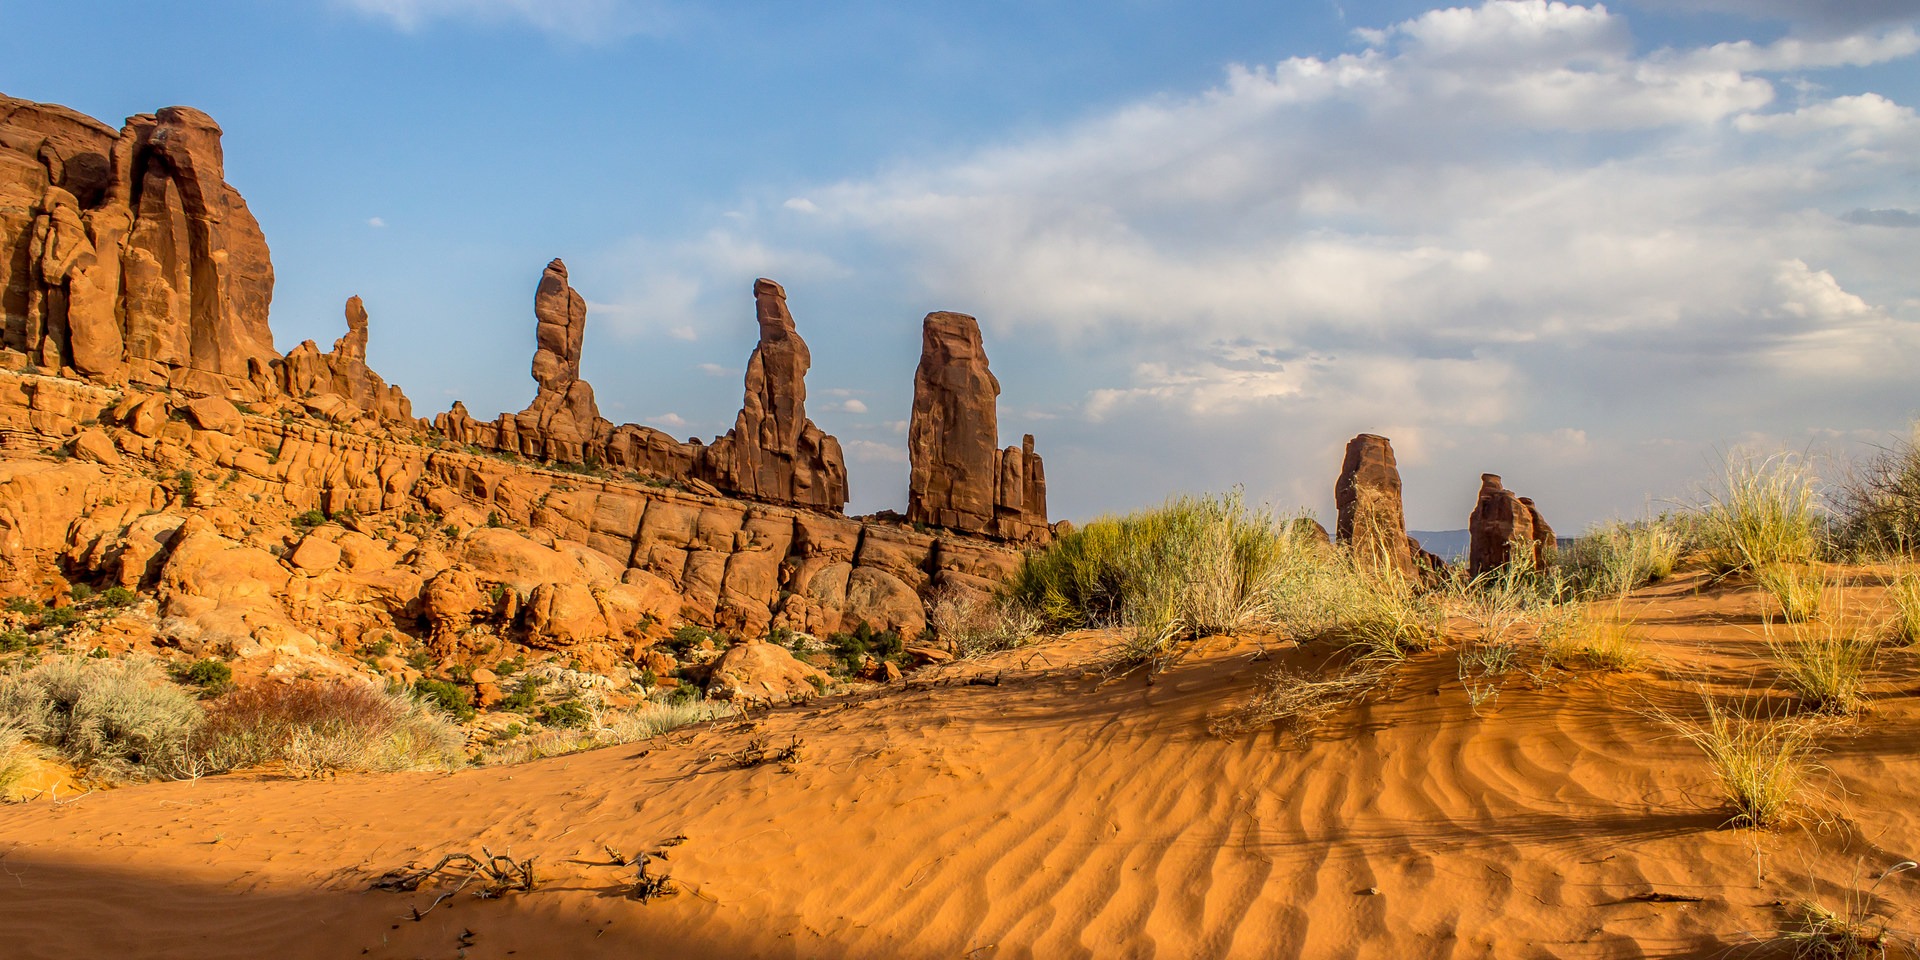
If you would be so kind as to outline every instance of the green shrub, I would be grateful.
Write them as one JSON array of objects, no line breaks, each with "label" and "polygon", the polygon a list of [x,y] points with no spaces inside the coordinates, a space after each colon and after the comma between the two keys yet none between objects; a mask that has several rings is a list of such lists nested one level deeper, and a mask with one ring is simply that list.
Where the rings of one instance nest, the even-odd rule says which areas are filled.
[{"label": "green shrub", "polygon": [[441,709],[401,692],[383,690],[370,684],[302,681],[291,684],[263,684],[239,689],[214,702],[194,746],[208,768],[226,770],[280,761],[295,775],[309,777],[350,770],[377,772],[455,767],[461,763],[464,737]]},{"label": "green shrub", "polygon": [[36,628],[43,630],[58,630],[71,626],[79,621],[80,615],[78,611],[72,607],[45,609],[36,620]]},{"label": "green shrub", "polygon": [[1920,551],[1920,445],[1920,423],[1915,423],[1907,436],[1847,472],[1832,494],[1835,517],[1834,536],[1841,548],[1857,555],[1915,554]]},{"label": "green shrub", "polygon": [[70,599],[77,604],[83,603],[92,598],[95,592],[93,587],[84,583],[72,584],[69,591]]},{"label": "green shrub", "polygon": [[140,600],[138,594],[132,590],[122,586],[113,586],[97,595],[96,601],[100,606],[111,609],[119,609],[134,605]]},{"label": "green shrub", "polygon": [[17,721],[0,718],[0,799],[4,798],[9,790],[24,777],[30,768],[30,745],[26,742],[24,725]]},{"label": "green shrub", "polygon": [[15,653],[27,650],[34,646],[31,637],[23,631],[15,630],[0,631],[0,654],[6,654]]},{"label": "green shrub", "polygon": [[451,682],[444,680],[422,677],[413,682],[413,691],[428,703],[440,709],[457,720],[465,722],[477,715],[467,691]]},{"label": "green shrub", "polygon": [[529,676],[524,678],[519,687],[515,692],[503,698],[499,703],[499,708],[505,711],[526,713],[531,711],[536,704],[539,692],[547,681],[544,677]]},{"label": "green shrub", "polygon": [[201,688],[204,693],[216,693],[223,690],[231,684],[233,672],[229,665],[216,659],[206,658],[191,662],[180,669],[177,674],[181,682]]},{"label": "green shrub", "polygon": [[1740,571],[1756,572],[1767,566],[1806,564],[1815,561],[1819,546],[1815,478],[1803,460],[1785,453],[1762,459],[1736,453],[1729,455],[1721,484],[1708,492],[1699,525],[1714,568],[1723,572]]},{"label": "green shrub", "polygon": [[593,712],[584,704],[576,700],[567,700],[547,705],[540,713],[539,720],[542,724],[550,727],[581,728],[591,725],[594,719]]},{"label": "green shrub", "polygon": [[710,641],[716,650],[724,650],[732,644],[731,638],[721,632],[713,631],[690,623],[679,626],[661,644],[679,658],[684,658],[703,643]]},{"label": "green shrub", "polygon": [[290,519],[294,527],[302,529],[309,529],[323,525],[328,522],[328,518],[320,509],[310,509]]},{"label": "green shrub", "polygon": [[27,617],[35,617],[42,612],[42,605],[36,601],[23,597],[11,597],[6,600],[4,607],[7,612]]},{"label": "green shrub", "polygon": [[175,491],[178,497],[184,500],[190,500],[195,492],[195,474],[190,469],[181,469],[174,475]]},{"label": "green shrub", "polygon": [[1593,596],[1616,596],[1625,594],[1646,584],[1658,582],[1672,575],[1685,541],[1675,523],[1664,518],[1628,523],[1616,521],[1595,526],[1559,555],[1559,565],[1580,592]]},{"label": "green shrub", "polygon": [[904,640],[895,630],[879,631],[863,620],[852,631],[831,634],[826,639],[826,647],[836,660],[836,669],[844,675],[858,669],[865,659],[904,661]]},{"label": "green shrub", "polygon": [[1015,603],[1038,614],[1051,629],[1120,625],[1126,629],[1128,658],[1147,659],[1178,637],[1229,633],[1270,622],[1270,582],[1290,556],[1302,547],[1271,514],[1247,507],[1238,491],[1227,495],[1174,498],[1161,508],[1117,518],[1103,517],[1055,541],[1045,550],[1029,555],[1008,582],[1007,595]]},{"label": "green shrub", "polygon": [[17,722],[25,733],[59,751],[70,762],[125,776],[162,776],[186,773],[193,768],[189,741],[204,717],[193,696],[167,680],[163,671],[150,659],[99,660],[82,657],[64,657],[43,662],[28,670],[0,677],[0,721]]}]

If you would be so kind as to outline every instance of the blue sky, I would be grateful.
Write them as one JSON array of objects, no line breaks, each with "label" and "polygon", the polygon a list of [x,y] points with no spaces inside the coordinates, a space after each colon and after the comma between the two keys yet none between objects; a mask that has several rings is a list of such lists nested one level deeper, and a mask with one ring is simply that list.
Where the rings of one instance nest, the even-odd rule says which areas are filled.
[{"label": "blue sky", "polygon": [[1253,498],[1328,515],[1342,442],[1362,430],[1395,438],[1414,527],[1462,527],[1481,471],[1500,472],[1564,530],[1688,493],[1728,445],[1855,455],[1901,431],[1920,408],[1914,369],[1920,342],[1919,1],[1652,0],[1595,7],[1521,0],[1448,8],[1418,3],[685,3],[672,0],[326,0],[174,3],[0,1],[0,93],[66,104],[109,121],[177,102],[206,109],[225,126],[229,174],[267,230],[279,279],[273,321],[280,349],[339,335],[343,299],[362,294],[372,316],[371,362],[430,415],[461,397],[478,417],[521,408],[531,394],[532,290],[546,260],[562,256],[591,306],[585,367],[607,416],[707,438],[730,426],[752,337],[752,279],[781,280],[814,356],[809,413],[848,448],[855,511],[904,506],[904,433],[921,315],[939,308],[978,314],[1000,382],[1003,441],[1037,433],[1057,515],[1077,518],[1241,483]]}]

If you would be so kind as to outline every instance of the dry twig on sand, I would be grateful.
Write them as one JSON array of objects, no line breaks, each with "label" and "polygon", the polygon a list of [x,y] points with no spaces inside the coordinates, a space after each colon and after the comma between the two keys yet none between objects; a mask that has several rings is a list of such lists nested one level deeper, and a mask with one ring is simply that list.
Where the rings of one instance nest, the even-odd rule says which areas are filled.
[{"label": "dry twig on sand", "polygon": [[[532,858],[520,861],[494,854],[483,845],[481,857],[459,851],[447,854],[431,867],[424,869],[400,868],[383,875],[372,884],[374,889],[398,892],[415,892],[422,884],[454,867],[465,867],[454,893],[479,878],[485,878],[486,885],[479,894],[482,898],[492,898],[514,890],[531,891],[535,883]],[[434,906],[452,894],[448,893],[435,901]]]}]

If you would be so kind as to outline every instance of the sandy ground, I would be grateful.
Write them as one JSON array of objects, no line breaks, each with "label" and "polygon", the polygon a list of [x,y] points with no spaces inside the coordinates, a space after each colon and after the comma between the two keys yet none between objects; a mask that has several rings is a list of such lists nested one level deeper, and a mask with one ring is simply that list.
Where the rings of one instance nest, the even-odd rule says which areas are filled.
[{"label": "sandy ground", "polygon": [[[1547,685],[1514,676],[1495,703],[1471,710],[1450,652],[1426,653],[1405,667],[1390,693],[1337,719],[1307,744],[1273,732],[1226,741],[1206,732],[1275,663],[1313,664],[1326,653],[1261,639],[1211,640],[1154,681],[1101,672],[1101,638],[1084,635],[915,678],[908,688],[819,703],[616,748],[508,767],[305,782],[256,775],[148,785],[0,808],[0,954],[9,957],[1053,957],[1601,957],[1746,955],[1788,921],[1788,906],[1812,895],[1836,905],[1891,864],[1920,853],[1920,671],[1905,650],[1889,656],[1870,712],[1829,740],[1819,821],[1778,831],[1731,830],[1700,755],[1645,715],[1650,706],[1695,710],[1700,682],[1731,693],[1767,684],[1753,593],[1706,590],[1696,577],[1647,590],[1631,602],[1655,661],[1633,674],[1580,673]],[[494,899],[371,891],[369,882],[390,869],[481,846],[536,860],[537,890]],[[682,892],[644,904],[626,897],[634,870],[609,865],[608,848],[631,855],[684,835],[665,863]],[[726,758],[757,736],[782,744],[803,741],[798,762],[741,769]],[[1918,870],[1880,883],[1878,907],[1909,930]],[[1649,893],[1700,899],[1648,903]]]}]

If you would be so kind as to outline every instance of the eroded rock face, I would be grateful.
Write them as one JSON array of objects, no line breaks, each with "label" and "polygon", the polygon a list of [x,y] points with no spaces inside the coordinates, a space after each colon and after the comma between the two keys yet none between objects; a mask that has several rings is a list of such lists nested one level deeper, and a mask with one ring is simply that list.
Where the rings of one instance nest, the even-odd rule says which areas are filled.
[{"label": "eroded rock face", "polygon": [[1044,542],[1048,539],[1044,468],[1029,434],[1020,447],[998,448],[997,401],[1001,386],[989,369],[977,321],[964,313],[937,312],[928,314],[923,322],[923,351],[915,377],[915,394],[908,439],[910,460],[908,519],[912,522],[1024,542]]},{"label": "eroded rock face", "polygon": [[243,198],[225,181],[220,127],[201,111],[178,106],[131,118],[119,132],[65,108],[0,97],[0,306],[6,314],[4,345],[49,372],[68,368],[88,378],[180,388],[254,398],[273,390],[269,366],[277,358],[267,320],[274,280],[267,243]]},{"label": "eroded rock face", "polygon": [[1381,436],[1361,433],[1348,443],[1335,491],[1337,512],[1335,535],[1338,542],[1349,545],[1356,555],[1366,561],[1383,563],[1409,574],[1414,573],[1413,545],[1406,533],[1401,480],[1389,439]]},{"label": "eroded rock face", "polygon": [[703,451],[700,475],[721,490],[753,498],[837,511],[843,508],[848,498],[846,471],[839,444],[805,416],[805,376],[811,364],[810,353],[797,332],[781,285],[763,278],[756,281],[754,291],[760,339],[750,357],[745,380],[745,397],[734,428]]},{"label": "eroded rock face", "polygon": [[1469,570],[1471,575],[1477,577],[1523,557],[1538,569],[1551,562],[1554,534],[1530,499],[1518,497],[1504,487],[1499,475],[1483,474],[1481,487],[1469,521]]}]

